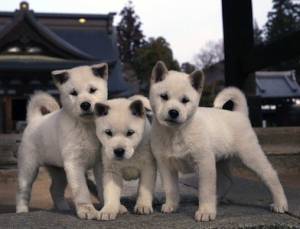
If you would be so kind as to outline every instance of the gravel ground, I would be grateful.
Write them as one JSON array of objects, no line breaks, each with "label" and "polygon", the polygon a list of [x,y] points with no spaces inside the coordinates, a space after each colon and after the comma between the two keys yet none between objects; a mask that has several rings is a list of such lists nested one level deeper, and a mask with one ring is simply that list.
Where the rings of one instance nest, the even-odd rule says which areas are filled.
[{"label": "gravel ground", "polygon": [[[198,223],[194,221],[193,217],[197,207],[197,200],[196,196],[197,190],[196,179],[192,176],[181,177],[180,188],[182,199],[180,207],[176,213],[172,214],[163,214],[159,212],[163,198],[161,186],[158,182],[157,186],[155,208],[155,213],[149,216],[139,216],[132,213],[135,198],[134,195],[136,191],[136,182],[130,182],[126,183],[122,201],[129,209],[130,213],[119,217],[117,220],[109,222],[101,222],[93,220],[79,220],[72,211],[65,213],[61,213],[51,210],[52,206],[48,190],[50,182],[47,173],[41,171],[37,180],[34,185],[31,204],[31,212],[26,214],[14,214],[15,202],[14,197],[16,188],[14,171],[11,171],[8,175],[0,177],[0,219],[0,228],[174,228],[266,228],[300,228],[300,183],[299,176],[289,176],[289,179],[282,177],[281,179],[285,185],[285,190],[288,196],[290,209],[287,214],[275,214],[270,211],[268,206],[271,200],[270,196],[264,185],[253,177],[235,177],[233,185],[227,197],[225,202],[218,206],[218,215],[215,221],[204,223]],[[70,199],[70,193],[68,190],[67,195]],[[96,205],[98,209],[101,206]]]}]

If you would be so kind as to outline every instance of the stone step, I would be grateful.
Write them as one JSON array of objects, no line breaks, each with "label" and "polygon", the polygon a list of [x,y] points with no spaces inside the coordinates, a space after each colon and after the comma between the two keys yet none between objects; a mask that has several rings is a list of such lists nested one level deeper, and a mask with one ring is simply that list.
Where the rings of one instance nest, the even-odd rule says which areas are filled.
[{"label": "stone step", "polygon": [[21,139],[22,135],[18,134],[0,134],[0,168],[4,168],[15,167],[16,163],[16,158],[17,152]]},{"label": "stone step", "polygon": [[263,148],[264,152],[268,155],[277,155],[296,154],[300,154],[300,127],[273,127],[268,128],[256,128],[254,129],[258,137],[259,141]]}]

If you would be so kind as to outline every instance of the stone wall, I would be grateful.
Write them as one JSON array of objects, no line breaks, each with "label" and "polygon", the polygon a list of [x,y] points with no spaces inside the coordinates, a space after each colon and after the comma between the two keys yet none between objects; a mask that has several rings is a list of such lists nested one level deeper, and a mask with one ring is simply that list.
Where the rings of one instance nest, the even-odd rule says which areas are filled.
[{"label": "stone wall", "polygon": [[[276,166],[284,162],[285,167],[289,168],[294,171],[300,171],[300,127],[277,127],[275,128],[254,128],[257,134],[264,151],[269,157],[273,164]],[[0,134],[0,168],[10,168],[16,166],[16,157],[17,151],[21,138],[21,134]]]},{"label": "stone wall", "polygon": [[21,135],[19,134],[0,134],[0,169],[4,168],[8,168],[13,167],[16,165],[16,157],[19,144],[21,139]]}]

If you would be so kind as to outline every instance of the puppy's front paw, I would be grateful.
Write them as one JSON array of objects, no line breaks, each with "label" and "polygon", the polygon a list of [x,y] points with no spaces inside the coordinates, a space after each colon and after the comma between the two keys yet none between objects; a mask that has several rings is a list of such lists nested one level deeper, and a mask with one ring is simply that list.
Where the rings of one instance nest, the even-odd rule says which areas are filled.
[{"label": "puppy's front paw", "polygon": [[16,211],[16,213],[25,213],[29,212],[29,210],[28,206],[17,206]]},{"label": "puppy's front paw", "polygon": [[216,217],[216,210],[214,206],[211,206],[207,204],[203,205],[198,207],[200,208],[196,211],[195,216],[195,220],[198,221],[207,221],[214,220]]},{"label": "puppy's front paw", "polygon": [[177,205],[175,204],[166,203],[162,205],[161,212],[166,213],[171,213],[176,211],[177,209]]},{"label": "puppy's front paw", "polygon": [[81,219],[96,219],[97,217],[97,211],[92,204],[80,204],[79,205],[78,204],[76,208],[77,216]]},{"label": "puppy's front paw", "polygon": [[270,205],[272,211],[278,213],[284,213],[288,211],[288,204],[286,200],[284,200],[278,203],[274,203]]},{"label": "puppy's front paw", "polygon": [[[115,210],[111,208],[107,207],[103,207],[98,213],[97,218],[97,220],[101,220],[105,221],[112,220],[116,219],[117,216],[119,211],[121,211],[121,207],[117,210]],[[124,210],[123,207],[122,210]]]},{"label": "puppy's front paw", "polygon": [[120,215],[125,214],[128,212],[127,208],[123,205],[121,203],[120,207],[119,212]]},{"label": "puppy's front paw", "polygon": [[137,203],[134,208],[134,212],[137,214],[147,214],[145,215],[153,213],[153,209],[151,203],[150,205]]}]

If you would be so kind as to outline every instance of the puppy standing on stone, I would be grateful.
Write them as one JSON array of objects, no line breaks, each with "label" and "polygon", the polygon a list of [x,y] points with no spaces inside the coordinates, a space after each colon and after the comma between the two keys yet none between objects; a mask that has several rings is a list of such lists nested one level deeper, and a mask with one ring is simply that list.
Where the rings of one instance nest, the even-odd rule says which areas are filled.
[{"label": "puppy standing on stone", "polygon": [[152,203],[156,177],[156,165],[150,147],[150,124],[146,117],[146,111],[141,100],[119,99],[115,99],[100,103],[95,104],[96,120],[96,130],[97,136],[103,146],[102,151],[104,199],[104,206],[99,213],[98,219],[103,220],[111,220],[116,218],[120,208],[122,212],[127,212],[126,208],[120,205],[120,199],[123,179],[128,180],[139,179],[138,195],[136,204],[134,209],[137,214],[149,214],[153,212]]},{"label": "puppy standing on stone", "polygon": [[62,106],[62,108],[49,114],[43,116],[43,110],[53,111],[52,107],[58,109],[58,105],[52,97],[46,94],[40,94],[32,96],[27,109],[27,115],[28,125],[24,132],[22,142],[19,149],[18,156],[18,187],[16,199],[16,212],[28,212],[28,208],[32,186],[38,172],[39,166],[46,166],[52,179],[52,183],[50,189],[51,195],[55,205],[59,210],[68,210],[69,206],[64,197],[64,193],[67,183],[69,184],[72,192],[77,214],[79,218],[86,219],[96,218],[97,212],[92,204],[89,191],[86,182],[85,173],[89,168],[94,168],[98,191],[100,195],[102,186],[101,182],[100,144],[95,134],[94,117],[94,106],[97,100],[103,101],[107,99],[107,88],[108,68],[107,64],[97,64],[99,65],[77,67],[69,70],[60,70],[52,72],[55,83],[59,90]]},{"label": "puppy standing on stone", "polygon": [[260,176],[271,192],[273,199],[272,209],[276,212],[282,213],[288,210],[288,205],[284,192],[277,175],[262,150],[248,118],[248,112],[246,100],[243,94],[237,88],[229,88],[222,91],[215,100],[215,107],[221,107],[229,100],[234,101],[234,111],[229,111],[213,108],[198,108],[204,82],[204,77],[202,71],[195,71],[190,75],[174,71],[168,71],[163,62],[158,62],[155,66],[152,73],[150,93],[150,101],[154,114],[151,135],[151,146],[158,165],[166,196],[166,201],[162,208],[162,212],[168,213],[176,210],[179,203],[178,178],[178,172],[196,172],[199,180],[198,190],[199,206],[194,218],[198,221],[206,221],[216,219],[216,161],[230,156],[238,156],[242,162]]}]

